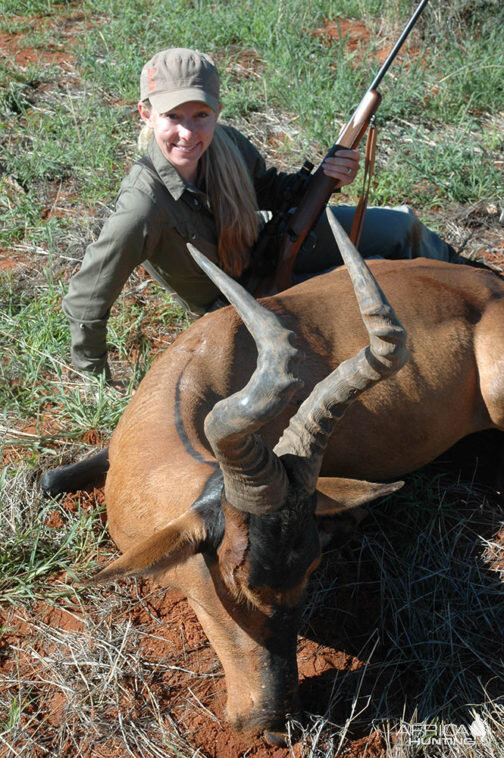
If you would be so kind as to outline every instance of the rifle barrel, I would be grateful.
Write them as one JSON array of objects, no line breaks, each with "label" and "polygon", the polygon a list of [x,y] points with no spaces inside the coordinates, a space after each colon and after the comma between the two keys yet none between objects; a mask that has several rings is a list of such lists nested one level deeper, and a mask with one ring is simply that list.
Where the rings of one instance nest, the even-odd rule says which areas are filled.
[{"label": "rifle barrel", "polygon": [[421,1],[410,19],[404,29],[373,81],[369,89],[376,89],[380,83],[410,32],[428,1],[429,0],[421,0]]}]

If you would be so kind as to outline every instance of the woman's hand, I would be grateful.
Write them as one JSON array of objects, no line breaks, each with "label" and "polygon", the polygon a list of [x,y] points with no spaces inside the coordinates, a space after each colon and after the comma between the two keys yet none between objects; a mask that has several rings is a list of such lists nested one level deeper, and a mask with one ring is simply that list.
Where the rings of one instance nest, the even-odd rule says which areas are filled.
[{"label": "woman's hand", "polygon": [[358,151],[349,149],[341,149],[332,157],[326,158],[322,165],[323,173],[339,182],[339,187],[351,184],[355,178],[359,168],[360,154]]}]

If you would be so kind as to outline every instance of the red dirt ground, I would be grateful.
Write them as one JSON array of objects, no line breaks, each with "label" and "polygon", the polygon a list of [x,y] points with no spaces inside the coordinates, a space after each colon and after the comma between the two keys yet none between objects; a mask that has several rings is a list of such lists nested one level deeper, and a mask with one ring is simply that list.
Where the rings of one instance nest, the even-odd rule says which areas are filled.
[{"label": "red dirt ground", "polygon": [[[304,755],[300,743],[291,750],[266,746],[262,739],[244,740],[230,730],[224,719],[224,683],[218,662],[188,604],[178,594],[168,591],[162,597],[147,583],[143,583],[141,593],[146,601],[129,614],[130,622],[149,635],[138,653],[153,662],[168,661],[179,668],[164,674],[163,686],[152,683],[161,712],[170,711],[181,732],[199,754],[215,758],[284,758]],[[0,673],[5,676],[17,672],[18,677],[32,678],[45,696],[44,715],[48,729],[58,724],[65,702],[60,689],[54,689],[44,680],[44,670],[32,653],[34,649],[41,657],[51,654],[51,647],[36,631],[41,624],[70,633],[85,632],[87,616],[97,612],[92,607],[82,608],[64,601],[59,608],[38,601],[30,616],[20,608],[10,607],[0,611],[0,626],[11,630],[3,635],[0,652]],[[300,638],[298,650],[299,672],[304,705],[313,713],[322,713],[336,672],[359,671],[366,662],[328,645],[306,638]],[[76,75],[69,46],[39,49],[25,48],[22,34],[9,35],[2,32],[0,36],[0,54],[23,67],[36,59],[60,66],[71,77]],[[344,754],[348,758],[378,758],[384,755],[384,744],[379,731],[368,737],[356,737]],[[318,34],[337,36],[340,31],[347,36],[349,46],[353,49],[370,36],[363,25],[341,21],[339,26],[330,22]],[[478,252],[499,266],[504,266],[504,247],[501,230],[493,228]],[[81,745],[79,754],[86,758],[122,758],[112,741],[100,748]],[[0,269],[14,271],[29,264],[25,255],[4,251],[0,255]],[[59,18],[67,30],[69,40],[85,23],[83,14],[73,12]],[[56,510],[49,516],[48,525],[55,529],[64,527],[61,515]],[[58,754],[60,758],[71,758],[75,753],[75,745],[70,744]],[[26,19],[35,27],[53,23],[49,18]],[[99,489],[89,496],[89,503],[103,502],[103,492]],[[125,696],[131,699],[128,707],[133,715],[136,707],[134,692],[126,691]],[[485,224],[476,215],[467,221],[474,226]],[[62,504],[70,509],[76,506],[70,495]],[[5,652],[17,648],[17,659]],[[342,709],[341,724],[347,717]],[[385,57],[385,49],[379,55]]]},{"label": "red dirt ground", "polygon": [[[164,676],[164,682],[154,681],[150,684],[161,712],[170,713],[181,733],[198,754],[212,758],[239,758],[246,755],[255,758],[300,758],[304,754],[301,742],[289,749],[269,747],[262,738],[242,737],[232,731],[226,723],[224,714],[225,686],[219,663],[190,607],[179,593],[167,590],[162,596],[150,582],[140,582],[140,592],[143,602],[127,607],[127,619],[145,635],[135,655],[152,664],[167,663],[175,669]],[[39,694],[39,707],[48,732],[56,731],[68,701],[60,689],[50,686],[43,660],[54,652],[54,645],[49,637],[37,633],[41,626],[69,633],[86,634],[89,618],[96,614],[95,609],[63,601],[57,607],[38,601],[29,615],[20,607],[10,607],[0,612],[0,628],[4,626],[11,631],[3,635],[0,656],[0,675],[6,677],[17,674],[18,678],[32,681]],[[324,712],[324,700],[329,697],[331,684],[337,672],[358,671],[366,663],[351,655],[319,642],[300,637],[298,648],[299,678],[307,699],[306,706],[312,713]],[[378,758],[384,753],[380,733],[373,733],[370,738],[358,738],[344,753],[349,758]],[[101,746],[94,745],[87,751],[83,742],[79,746],[79,754],[86,758],[119,758],[124,754],[107,741]],[[139,716],[143,701],[131,691],[125,691],[123,718]],[[65,528],[60,514],[56,510],[46,522],[55,529]],[[75,754],[75,744],[58,754],[59,758],[72,758]],[[95,489],[89,496],[89,502],[103,499],[101,491]],[[65,508],[75,507],[74,496],[67,496],[63,502]],[[134,587],[123,585],[133,598],[138,598]],[[109,621],[116,626],[123,620],[119,614]],[[324,675],[329,677],[328,683],[322,687],[319,682]],[[1,655],[9,647],[16,655]],[[67,581],[64,576],[54,577],[54,582]],[[122,692],[128,689],[128,683],[123,683]],[[39,711],[37,723],[39,729],[41,716]]]}]

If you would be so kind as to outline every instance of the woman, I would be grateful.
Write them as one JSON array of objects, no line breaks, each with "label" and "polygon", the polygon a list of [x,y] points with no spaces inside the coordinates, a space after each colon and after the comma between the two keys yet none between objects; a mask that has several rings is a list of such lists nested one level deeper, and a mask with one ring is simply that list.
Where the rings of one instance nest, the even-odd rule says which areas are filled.
[{"label": "woman", "polygon": [[[250,270],[251,252],[263,218],[258,211],[273,211],[288,202],[294,207],[299,189],[295,177],[267,168],[258,150],[238,131],[217,121],[221,109],[218,71],[209,57],[193,50],[177,48],[159,52],[146,64],[141,72],[139,113],[150,135],[146,153],[122,182],[114,212],[106,222],[98,240],[87,248],[80,271],[73,277],[62,306],[70,322],[73,366],[82,371],[111,377],[107,363],[106,330],[109,311],[131,272],[140,264],[168,290],[175,293],[186,308],[199,315],[219,305],[219,292],[192,260],[185,246],[189,241],[236,279]],[[412,257],[419,255],[450,260],[453,250],[425,228],[407,208],[403,210],[369,209],[360,246],[365,256]],[[318,241],[304,247],[297,258],[296,271],[301,276],[312,275],[342,262],[324,221],[315,228]],[[359,167],[359,152],[343,149],[323,163],[323,171],[343,186],[352,183]],[[351,226],[354,209],[340,206],[332,210],[347,229]]]}]

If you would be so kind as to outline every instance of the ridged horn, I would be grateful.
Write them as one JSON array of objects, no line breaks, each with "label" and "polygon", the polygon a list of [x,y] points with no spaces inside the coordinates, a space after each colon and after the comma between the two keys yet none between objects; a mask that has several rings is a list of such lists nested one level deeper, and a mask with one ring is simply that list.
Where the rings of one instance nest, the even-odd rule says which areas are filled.
[{"label": "ridged horn", "polygon": [[223,473],[226,500],[236,508],[249,513],[263,514],[281,507],[285,501],[288,483],[285,470],[278,458],[257,433],[260,428],[283,411],[295,390],[303,384],[297,375],[297,367],[303,354],[294,346],[295,334],[284,327],[276,315],[266,309],[239,284],[230,278],[192,245],[188,244],[189,252],[197,263],[232,304],[256,343],[258,354],[256,369],[245,387],[231,396],[218,402],[205,419],[205,433]]},{"label": "ridged horn", "polygon": [[297,482],[309,492],[314,491],[325,451],[336,420],[342,417],[347,407],[369,388],[399,370],[408,359],[407,334],[368,267],[342,227],[328,209],[327,213],[330,225],[352,281],[362,317],[370,338],[370,343],[355,356],[343,362],[327,377],[317,384],[293,417],[274,449],[275,454],[283,457],[284,464],[292,470]]}]

